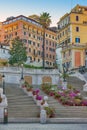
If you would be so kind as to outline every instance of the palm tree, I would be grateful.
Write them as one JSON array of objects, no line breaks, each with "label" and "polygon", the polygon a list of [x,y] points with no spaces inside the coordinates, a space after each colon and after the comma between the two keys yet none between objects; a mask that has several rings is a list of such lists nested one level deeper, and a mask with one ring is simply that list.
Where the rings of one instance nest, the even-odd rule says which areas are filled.
[{"label": "palm tree", "polygon": [[45,59],[45,29],[49,27],[51,23],[51,18],[50,20],[51,16],[48,14],[50,13],[44,12],[40,15],[40,16],[39,20],[41,25],[42,25],[43,29],[43,56],[42,54],[43,60],[43,68],[45,68],[45,61],[44,63]]}]

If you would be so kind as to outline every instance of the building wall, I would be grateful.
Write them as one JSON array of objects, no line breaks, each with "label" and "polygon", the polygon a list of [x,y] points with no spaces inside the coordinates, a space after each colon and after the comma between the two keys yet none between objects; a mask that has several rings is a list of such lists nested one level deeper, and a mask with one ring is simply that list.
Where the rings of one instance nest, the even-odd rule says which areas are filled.
[{"label": "building wall", "polygon": [[[50,82],[54,85],[54,84],[57,85],[58,85],[59,77],[59,73],[57,69],[50,69],[52,70],[48,69],[43,70],[41,69],[37,69],[39,70],[34,69],[30,70],[32,69],[23,69],[23,78],[24,76],[27,80],[29,79],[31,84],[37,86],[42,84],[43,83],[43,79],[45,79],[45,82]],[[0,68],[0,72],[4,72],[5,78],[5,83],[9,83],[20,84],[21,74],[21,68],[11,67],[5,67],[1,69]],[[47,81],[46,80],[47,77]]]},{"label": "building wall", "polygon": [[[11,44],[11,40],[18,36],[24,42],[26,47],[27,47],[27,54],[31,61],[35,61],[40,62],[42,59],[42,55],[43,49],[42,51],[43,39],[43,30],[40,24],[36,22],[31,20],[28,18],[24,16],[19,16],[15,18],[15,19],[3,22],[2,31],[1,40],[2,44],[4,42],[10,42]],[[54,65],[56,52],[55,52],[57,41],[56,33],[47,29],[46,31],[45,38],[46,36],[45,47],[45,61],[49,66],[53,66]]]},{"label": "building wall", "polygon": [[[86,48],[87,48],[87,20],[87,7],[85,6],[81,6],[77,5],[70,13],[63,16],[58,23],[58,43],[62,45],[62,58],[63,64],[64,64],[71,62],[71,68],[74,68],[85,65],[85,53],[84,53]],[[71,59],[70,57],[69,59],[68,52],[68,51],[72,51]],[[73,46],[76,45],[77,47]],[[85,47],[81,46],[84,45]],[[63,23],[67,22],[66,23],[66,24]],[[78,54],[76,53],[77,51],[78,53]],[[65,58],[64,56],[65,54]]]}]

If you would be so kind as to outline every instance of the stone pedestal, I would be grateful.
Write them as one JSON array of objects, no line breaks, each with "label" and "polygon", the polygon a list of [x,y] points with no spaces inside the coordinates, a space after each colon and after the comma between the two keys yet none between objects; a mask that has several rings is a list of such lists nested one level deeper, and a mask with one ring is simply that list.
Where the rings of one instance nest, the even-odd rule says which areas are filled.
[{"label": "stone pedestal", "polygon": [[83,91],[87,92],[87,82],[84,86],[83,84]]},{"label": "stone pedestal", "polygon": [[34,96],[32,95],[32,91],[28,91],[27,93],[29,97],[30,97]]},{"label": "stone pedestal", "polygon": [[4,109],[8,107],[7,99],[5,95],[1,94],[2,102],[0,104],[0,119],[4,119]]},{"label": "stone pedestal", "polygon": [[37,100],[37,106],[41,106],[41,104],[42,100]]},{"label": "stone pedestal", "polygon": [[41,124],[45,124],[47,121],[47,119],[46,110],[44,110],[42,109],[40,113],[40,122]]},{"label": "stone pedestal", "polygon": [[48,107],[49,106],[47,102],[48,100],[48,96],[44,96],[44,101],[46,102],[42,105],[45,107]]},{"label": "stone pedestal", "polygon": [[83,84],[83,90],[85,95],[84,99],[87,99],[87,82],[84,86]]},{"label": "stone pedestal", "polygon": [[63,81],[63,88],[64,90],[67,89],[67,82],[65,81]]}]

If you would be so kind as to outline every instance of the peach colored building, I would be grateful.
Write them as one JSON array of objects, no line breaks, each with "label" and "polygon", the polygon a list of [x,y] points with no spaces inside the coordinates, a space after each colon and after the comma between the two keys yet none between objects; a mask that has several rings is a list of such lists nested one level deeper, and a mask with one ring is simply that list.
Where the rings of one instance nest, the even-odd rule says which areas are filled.
[{"label": "peach colored building", "polygon": [[[11,46],[11,40],[15,38],[15,37],[19,37],[24,42],[26,47],[27,47],[27,55],[30,59],[31,61],[42,62],[42,53],[43,47],[42,49],[43,45],[43,30],[41,25],[36,21],[28,17],[26,17],[22,15],[15,17],[11,17],[5,21],[3,23],[2,21],[1,35],[0,33],[1,38],[0,36],[0,42],[3,43],[9,43]],[[46,36],[45,45],[45,63],[49,66],[53,67],[55,62],[55,58],[56,52],[55,52],[57,41],[57,39],[56,32],[49,29],[46,29],[46,31],[45,38]]]}]

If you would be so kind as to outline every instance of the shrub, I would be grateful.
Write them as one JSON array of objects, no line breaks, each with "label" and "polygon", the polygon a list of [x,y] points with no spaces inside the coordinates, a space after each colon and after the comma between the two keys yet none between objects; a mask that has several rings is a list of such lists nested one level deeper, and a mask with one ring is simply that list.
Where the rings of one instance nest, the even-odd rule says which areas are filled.
[{"label": "shrub", "polygon": [[54,95],[55,98],[60,98],[62,96],[56,92]]},{"label": "shrub", "polygon": [[72,89],[73,89],[72,85],[68,84],[67,87],[67,88],[71,90]]},{"label": "shrub", "polygon": [[81,105],[82,100],[78,99],[74,99],[75,106],[76,105],[78,106]]},{"label": "shrub", "polygon": [[46,111],[47,116],[50,117],[50,118],[55,116],[55,109],[50,107],[44,107],[44,108]]},{"label": "shrub", "polygon": [[83,100],[82,103],[83,106],[87,106],[87,100]]}]

